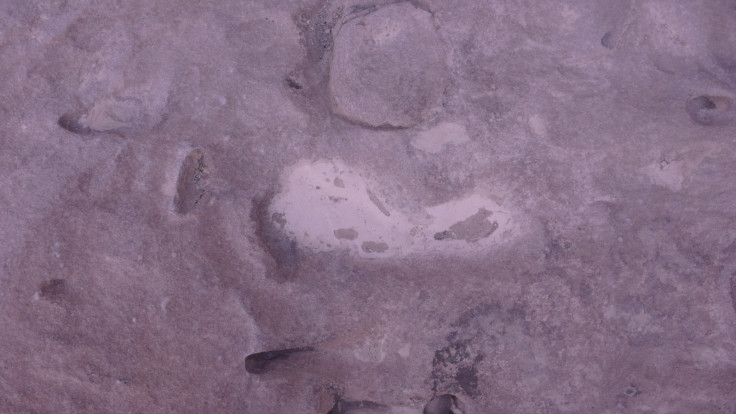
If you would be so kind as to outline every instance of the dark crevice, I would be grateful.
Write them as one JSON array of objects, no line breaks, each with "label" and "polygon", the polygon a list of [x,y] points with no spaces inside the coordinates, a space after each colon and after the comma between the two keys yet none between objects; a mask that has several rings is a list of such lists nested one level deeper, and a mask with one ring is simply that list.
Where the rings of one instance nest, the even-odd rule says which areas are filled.
[{"label": "dark crevice", "polygon": [[269,276],[278,281],[282,282],[291,279],[298,269],[301,255],[296,241],[284,233],[283,229],[284,221],[278,214],[270,214],[269,207],[272,198],[271,194],[252,200],[251,218],[256,225],[255,232],[261,246],[273,260],[269,270]]},{"label": "dark crevice", "polygon": [[346,401],[338,399],[332,408],[327,414],[349,414],[356,410],[370,409],[376,412],[388,412],[388,407],[382,404],[371,401]]},{"label": "dark crevice", "polygon": [[179,214],[186,214],[192,211],[201,201],[205,193],[205,186],[208,175],[204,159],[204,153],[198,149],[193,149],[182,162],[179,173],[176,188],[177,191],[174,200],[175,211]]},{"label": "dark crevice", "polygon": [[423,414],[455,414],[460,412],[456,411],[457,403],[457,399],[454,395],[448,394],[444,394],[436,396],[428,402],[423,411]]},{"label": "dark crevice", "polygon": [[299,348],[293,348],[277,350],[273,350],[251,354],[245,358],[245,368],[248,373],[256,375],[267,372],[272,363],[275,361],[287,359],[291,355],[297,353],[314,351],[316,349],[312,347],[303,347]]},{"label": "dark crevice", "polygon": [[78,117],[71,114],[63,114],[58,120],[58,125],[62,128],[70,132],[77,134],[83,135],[91,133],[92,131],[89,127],[85,125],[80,122]]}]

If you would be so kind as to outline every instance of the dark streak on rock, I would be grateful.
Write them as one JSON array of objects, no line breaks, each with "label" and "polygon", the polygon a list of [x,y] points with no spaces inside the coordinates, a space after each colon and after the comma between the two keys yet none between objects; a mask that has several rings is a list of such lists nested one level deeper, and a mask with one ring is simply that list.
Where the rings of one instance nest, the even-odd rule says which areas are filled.
[{"label": "dark streak on rock", "polygon": [[371,401],[363,400],[365,401],[348,401],[338,400],[327,414],[348,414],[355,410],[370,409],[379,412],[388,412],[389,407],[385,405]]},{"label": "dark streak on rock", "polygon": [[193,149],[187,156],[182,163],[180,169],[176,187],[177,191],[174,200],[175,211],[179,214],[186,214],[192,211],[201,200],[205,193],[205,182],[208,175],[206,170],[203,152],[199,149]]},{"label": "dark streak on rock", "polygon": [[440,232],[434,233],[434,239],[439,241],[446,240],[464,240],[471,243],[490,236],[494,232],[498,229],[498,223],[486,220],[492,213],[484,209],[480,209],[477,213],[469,217],[465,220],[455,223],[447,230]]},{"label": "dark streak on rock", "polygon": [[92,131],[89,127],[79,122],[78,117],[70,114],[63,114],[58,120],[58,125],[62,128],[68,131],[73,133],[82,135],[91,133]]},{"label": "dark streak on rock", "polygon": [[361,248],[364,252],[369,253],[382,253],[386,251],[389,247],[386,243],[382,242],[365,241],[361,244]]},{"label": "dark streak on rock", "polygon": [[736,312],[736,273],[735,273],[731,276],[730,285],[730,294],[732,301],[732,306],[735,312]]},{"label": "dark streak on rock", "polygon": [[290,76],[287,76],[285,79],[286,84],[291,88],[293,89],[300,90],[303,88],[303,85],[297,81],[297,80]]},{"label": "dark streak on rock", "polygon": [[331,51],[333,44],[333,32],[342,16],[343,12],[342,7],[338,7],[334,10],[330,10],[330,2],[325,2],[321,7],[312,13],[306,14],[302,17],[304,24],[302,30],[310,60],[314,62],[321,62],[325,55]]},{"label": "dark streak on rock", "polygon": [[256,375],[265,373],[274,361],[286,359],[291,355],[295,353],[310,352],[316,350],[312,347],[303,347],[299,348],[294,348],[261,352],[248,355],[245,359],[245,368],[248,373]]},{"label": "dark streak on rock", "polygon": [[291,278],[297,271],[300,259],[300,253],[298,247],[297,242],[284,233],[283,229],[285,222],[281,216],[276,214],[272,215],[269,214],[269,206],[273,195],[268,195],[252,200],[251,218],[256,225],[255,233],[262,247],[268,254],[273,259],[272,268],[269,274],[276,280],[282,282]]},{"label": "dark streak on rock", "polygon": [[39,297],[55,302],[62,298],[67,292],[67,285],[65,279],[51,279],[40,284],[39,289]]},{"label": "dark streak on rock", "polygon": [[453,233],[447,230],[440,232],[434,234],[434,239],[440,241],[438,240],[443,240],[454,239],[454,237]]},{"label": "dark streak on rock", "polygon": [[609,31],[602,36],[601,41],[600,41],[602,46],[608,49],[612,49],[614,48],[612,40],[612,33],[613,32]]}]

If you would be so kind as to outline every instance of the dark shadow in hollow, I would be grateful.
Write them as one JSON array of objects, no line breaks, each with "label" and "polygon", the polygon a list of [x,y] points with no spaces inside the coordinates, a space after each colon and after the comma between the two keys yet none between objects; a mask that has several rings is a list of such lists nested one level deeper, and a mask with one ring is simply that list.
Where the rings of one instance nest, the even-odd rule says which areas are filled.
[{"label": "dark shadow in hollow", "polygon": [[423,411],[423,414],[454,414],[460,411],[454,411],[457,406],[457,399],[454,395],[448,394],[442,394],[435,397],[428,402]]},{"label": "dark shadow in hollow", "polygon": [[359,410],[368,409],[373,410],[378,413],[379,412],[388,412],[388,407],[382,404],[371,401],[346,401],[338,399],[335,404],[332,408],[327,414],[348,414],[355,410]]},{"label": "dark shadow in hollow", "polygon": [[274,361],[286,359],[292,354],[296,353],[316,351],[314,347],[302,347],[300,348],[293,348],[261,352],[248,355],[245,359],[245,368],[248,373],[257,375],[265,373],[269,368],[269,367]]}]

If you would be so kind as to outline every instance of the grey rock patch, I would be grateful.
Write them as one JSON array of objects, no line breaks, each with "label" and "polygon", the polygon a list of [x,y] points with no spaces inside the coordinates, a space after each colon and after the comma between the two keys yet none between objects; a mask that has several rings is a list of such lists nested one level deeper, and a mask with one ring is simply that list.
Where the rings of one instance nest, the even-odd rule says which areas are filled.
[{"label": "grey rock patch", "polygon": [[498,226],[497,222],[491,222],[487,219],[493,213],[485,209],[480,208],[477,213],[467,218],[454,224],[447,230],[435,233],[434,240],[464,240],[468,242],[475,242],[481,239],[489,237],[493,232],[497,230]]},{"label": "grey rock patch", "polygon": [[342,228],[344,229],[340,229],[334,230],[334,234],[337,239],[354,240],[358,237],[359,233],[354,229],[350,228]]},{"label": "grey rock patch", "polygon": [[361,244],[361,248],[364,252],[369,253],[382,253],[388,250],[388,246],[385,242],[380,242],[366,241]]},{"label": "grey rock patch", "polygon": [[369,190],[367,190],[367,193],[371,202],[387,217],[390,217],[390,212],[386,207],[382,201],[381,203],[381,201],[376,194]]}]

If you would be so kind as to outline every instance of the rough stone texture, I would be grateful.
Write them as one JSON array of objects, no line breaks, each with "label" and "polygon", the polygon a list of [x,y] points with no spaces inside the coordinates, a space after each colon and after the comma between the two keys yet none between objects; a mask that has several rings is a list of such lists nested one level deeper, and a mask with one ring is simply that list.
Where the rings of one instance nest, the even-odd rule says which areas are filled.
[{"label": "rough stone texture", "polygon": [[336,112],[350,120],[374,127],[409,127],[419,123],[440,106],[446,84],[446,58],[442,41],[435,29],[435,24],[431,13],[409,2],[400,2],[374,9],[358,8],[340,27],[334,42],[334,50],[331,61],[329,86]]},{"label": "rough stone texture", "polygon": [[[0,162],[6,170],[0,181],[0,413],[435,413],[448,409],[464,413],[736,413],[736,8],[730,0],[408,1],[56,1],[0,1]],[[396,35],[391,44],[364,43],[383,26]]]}]

